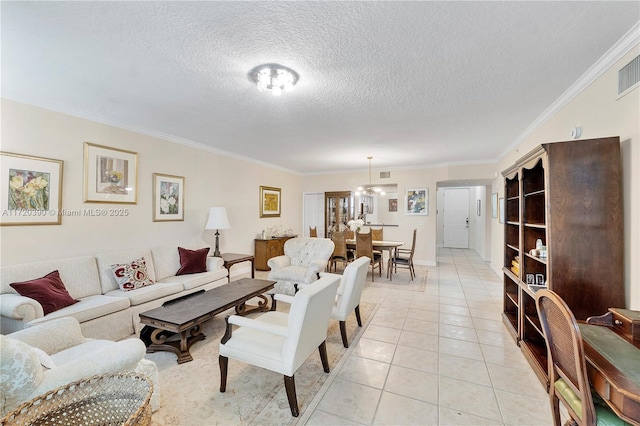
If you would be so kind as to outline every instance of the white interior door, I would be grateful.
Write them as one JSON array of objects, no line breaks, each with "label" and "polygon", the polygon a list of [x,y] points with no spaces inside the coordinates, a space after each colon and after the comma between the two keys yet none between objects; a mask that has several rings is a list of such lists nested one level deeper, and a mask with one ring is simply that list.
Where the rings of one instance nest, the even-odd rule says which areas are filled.
[{"label": "white interior door", "polygon": [[445,188],[443,194],[444,247],[453,248],[469,248],[469,188]]},{"label": "white interior door", "polygon": [[302,236],[307,237],[309,236],[309,231],[310,227],[317,227],[317,235],[324,238],[324,193],[305,193],[303,197],[303,231]]}]

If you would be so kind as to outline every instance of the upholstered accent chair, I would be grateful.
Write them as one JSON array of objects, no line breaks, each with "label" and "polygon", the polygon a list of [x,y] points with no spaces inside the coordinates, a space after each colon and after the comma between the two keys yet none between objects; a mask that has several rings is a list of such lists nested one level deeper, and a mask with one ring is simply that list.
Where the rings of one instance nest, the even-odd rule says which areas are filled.
[{"label": "upholstered accent chair", "polygon": [[[628,424],[614,414],[612,410],[598,397],[592,395],[587,373],[582,337],[576,319],[568,306],[560,296],[551,290],[543,289],[536,292],[536,305],[546,342],[548,359],[549,395],[553,417],[554,426],[561,426],[559,402],[562,402],[574,423],[580,426],[605,425],[624,425]],[[598,403],[594,403],[594,396]]]},{"label": "upholstered accent chair", "polygon": [[[326,349],[327,330],[332,308],[339,284],[339,276],[331,274],[318,280],[311,285],[301,289],[293,296],[278,294],[274,296],[276,300],[290,304],[289,312],[270,311],[255,318],[244,317],[235,315],[226,318],[227,328],[219,346],[220,392],[226,392],[228,364],[228,357],[285,375],[284,381],[291,412],[295,418],[299,415],[294,376],[299,368],[315,350],[319,350],[325,373],[330,373]],[[233,325],[239,327],[233,331]]]},{"label": "upholstered accent chair", "polygon": [[274,257],[268,260],[267,264],[271,269],[267,279],[277,281],[274,292],[292,295],[299,289],[312,283],[317,280],[320,272],[324,272],[330,257],[333,252],[335,245],[330,239],[320,238],[291,238],[284,243],[284,255]]},{"label": "upholstered accent chair", "polygon": [[332,311],[331,318],[339,321],[340,328],[343,345],[346,349],[349,347],[346,328],[346,321],[352,312],[355,312],[358,327],[362,327],[362,322],[359,307],[361,295],[364,288],[370,260],[368,257],[364,256],[348,264],[341,276],[329,273],[321,273],[322,277],[331,275],[339,277],[341,280],[340,284]]},{"label": "upholstered accent chair", "polygon": [[373,246],[371,233],[362,233],[356,232],[356,259],[364,256],[370,258],[370,263],[372,267],[372,282],[374,281],[375,271],[376,264],[379,269],[379,277],[382,273],[382,254],[378,252],[373,252]]},{"label": "upholstered accent chair", "polygon": [[144,359],[146,348],[144,343],[137,338],[125,339],[117,342],[106,340],[85,338],[82,334],[79,322],[74,317],[61,317],[6,335],[0,335],[0,407],[2,416],[15,409],[21,404],[49,391],[77,380],[101,374],[134,371],[148,376],[154,384],[151,406],[154,411],[160,407],[160,392],[157,367],[154,362]]}]

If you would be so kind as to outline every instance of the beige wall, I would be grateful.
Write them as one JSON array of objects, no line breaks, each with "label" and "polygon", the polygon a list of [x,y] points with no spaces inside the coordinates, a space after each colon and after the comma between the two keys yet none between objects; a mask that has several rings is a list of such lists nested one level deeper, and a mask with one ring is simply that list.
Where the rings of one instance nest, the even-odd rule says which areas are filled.
[{"label": "beige wall", "polygon": [[[571,128],[579,125],[582,129],[581,139],[587,139],[619,135],[621,142],[624,196],[625,236],[624,246],[625,258],[625,293],[627,308],[640,310],[640,142],[640,89],[638,88],[617,100],[617,71],[637,55],[640,47],[636,45],[633,49],[556,114],[547,121],[513,151],[508,153],[499,163],[499,169],[504,170],[522,156],[541,143],[570,140],[569,133]],[[503,260],[503,238],[501,225],[492,228],[492,268],[500,271]],[[502,198],[504,192],[502,176],[493,184],[493,192],[498,192]]]},{"label": "beige wall", "polygon": [[[223,206],[227,208],[231,229],[221,231],[221,252],[254,253],[253,240],[265,227],[279,225],[300,232],[302,193],[297,175],[262,165],[223,156],[114,127],[7,100],[2,100],[2,151],[64,160],[63,208],[71,210],[87,208],[118,207],[129,209],[129,217],[63,217],[62,225],[30,226],[5,226],[1,228],[1,261],[2,265],[92,253],[125,247],[150,247],[154,245],[169,244],[201,238],[213,245],[215,231],[204,230],[210,206]],[[138,201],[136,205],[83,203],[83,145],[84,141],[138,152]],[[153,172],[185,176],[185,220],[181,222],[152,222],[152,176]],[[282,188],[283,211],[280,218],[259,218],[259,185],[264,185]]]}]

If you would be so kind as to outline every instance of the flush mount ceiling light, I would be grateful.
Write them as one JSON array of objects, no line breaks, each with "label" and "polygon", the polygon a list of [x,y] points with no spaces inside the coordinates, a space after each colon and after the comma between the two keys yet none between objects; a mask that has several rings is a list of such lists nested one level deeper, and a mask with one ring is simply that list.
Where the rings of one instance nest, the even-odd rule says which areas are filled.
[{"label": "flush mount ceiling light", "polygon": [[262,91],[270,91],[275,96],[280,96],[283,91],[291,91],[299,79],[299,75],[293,70],[287,67],[277,64],[264,64],[256,67],[249,71],[249,76],[252,81],[256,83],[259,90]]},{"label": "flush mount ceiling light", "polygon": [[367,157],[369,164],[369,185],[366,187],[361,187],[363,186],[358,187],[356,193],[355,191],[356,196],[365,195],[375,195],[373,194],[386,195],[382,188],[377,187],[373,187],[371,181],[371,164],[372,156]]}]

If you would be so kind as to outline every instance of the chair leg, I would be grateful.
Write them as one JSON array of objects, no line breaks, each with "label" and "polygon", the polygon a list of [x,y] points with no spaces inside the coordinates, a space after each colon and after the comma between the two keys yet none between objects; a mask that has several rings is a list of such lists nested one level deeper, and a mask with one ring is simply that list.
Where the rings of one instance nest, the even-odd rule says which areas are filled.
[{"label": "chair leg", "polygon": [[328,360],[326,346],[326,340],[320,344],[318,348],[320,353],[320,355],[323,367],[325,373],[330,373],[329,363]]},{"label": "chair leg", "polygon": [[[560,426],[561,424],[560,412],[559,407],[559,399],[557,398],[552,390],[549,395],[550,399],[553,419],[554,426]],[[553,386],[553,384],[550,385]]]},{"label": "chair leg", "polygon": [[373,264],[371,265],[372,269],[371,272],[372,278],[372,282],[374,282],[375,272],[375,265]]},{"label": "chair leg", "polygon": [[220,392],[223,393],[226,391],[227,374],[228,368],[228,357],[227,357],[220,355],[219,357],[220,379]]},{"label": "chair leg", "polygon": [[357,321],[359,327],[362,327],[362,323],[360,313],[359,306],[358,304],[355,308],[355,313]]},{"label": "chair leg", "polygon": [[346,349],[347,348],[349,347],[348,343],[346,327],[346,322],[344,321],[339,321],[340,329],[343,345]]},{"label": "chair leg", "polygon": [[294,376],[289,377],[285,375],[284,380],[286,391],[289,403],[292,416],[297,417],[299,416],[299,412],[296,393],[295,386],[295,381]]}]

